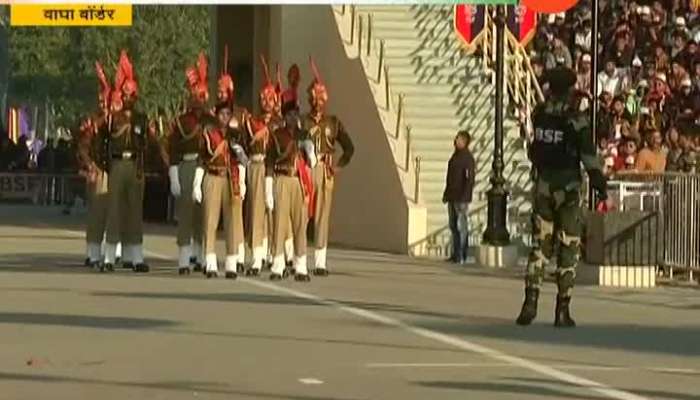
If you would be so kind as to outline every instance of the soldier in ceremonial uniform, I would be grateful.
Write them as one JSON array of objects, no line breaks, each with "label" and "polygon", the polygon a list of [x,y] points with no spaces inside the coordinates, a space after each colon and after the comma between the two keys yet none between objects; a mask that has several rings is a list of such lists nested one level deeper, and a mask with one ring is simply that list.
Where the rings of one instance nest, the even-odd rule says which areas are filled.
[{"label": "soldier in ceremonial uniform", "polygon": [[259,94],[259,98],[262,114],[249,122],[250,130],[249,147],[250,159],[248,183],[250,190],[247,204],[248,232],[249,246],[253,251],[252,263],[248,273],[252,275],[258,275],[268,254],[268,241],[272,228],[265,206],[265,181],[266,171],[265,158],[269,145],[271,133],[283,126],[283,122],[275,111],[279,103],[279,97],[275,86],[270,79],[268,66],[265,60],[261,55],[261,61],[265,78],[265,82]]},{"label": "soldier in ceremonial uniform", "polygon": [[[235,104],[235,87],[234,82],[231,76],[227,71],[228,59],[228,48],[226,45],[225,50],[224,64],[225,66],[223,73],[218,80],[218,86],[217,97],[219,103],[226,103],[231,111],[229,122],[229,128],[237,135],[243,135],[243,138],[238,143],[248,155],[250,124],[252,117],[248,110]],[[237,263],[237,272],[242,273],[245,269],[244,265],[245,259],[245,239],[239,243],[239,247],[237,254],[239,259]],[[246,162],[241,162],[245,167],[249,161],[246,158]]]},{"label": "soldier in ceremonial uniform", "polygon": [[187,68],[186,75],[190,92],[189,109],[174,120],[169,137],[169,173],[171,193],[176,198],[176,209],[178,222],[177,243],[179,250],[178,273],[183,274],[190,274],[190,265],[194,266],[195,271],[201,271],[202,225],[202,213],[200,205],[194,201],[192,196],[195,171],[198,165],[198,160],[203,142],[203,129],[206,119],[211,117],[205,108],[208,97],[207,72],[208,64],[204,53],[200,53],[196,67]]},{"label": "soldier in ceremonial uniform", "polygon": [[270,276],[270,280],[281,280],[285,275],[284,244],[287,232],[291,229],[294,243],[294,275],[296,281],[309,281],[306,250],[307,246],[306,230],[310,207],[313,212],[313,183],[310,168],[317,162],[312,143],[301,129],[298,107],[294,102],[287,102],[282,108],[285,119],[285,126],[276,130],[271,136],[271,142],[267,152],[265,186],[265,198],[266,208],[273,212],[274,224],[272,234],[273,263]]},{"label": "soldier in ceremonial uniform", "polygon": [[100,142],[97,137],[98,130],[104,125],[108,114],[111,86],[108,82],[100,62],[96,62],[96,72],[100,84],[98,95],[99,110],[92,114],[81,123],[78,141],[78,163],[80,170],[80,175],[84,176],[86,180],[87,203],[88,207],[86,233],[86,248],[87,252],[86,265],[95,268],[99,267],[102,257],[101,249],[105,231],[107,208],[107,190],[104,172],[100,167],[104,162],[100,157]]},{"label": "soldier in ceremonial uniform", "polygon": [[573,71],[562,66],[550,71],[548,78],[552,96],[536,108],[533,114],[534,139],[529,152],[536,177],[533,187],[533,212],[532,219],[534,244],[529,256],[525,281],[525,300],[516,322],[520,325],[528,325],[536,318],[539,293],[544,277],[544,269],[553,254],[555,239],[560,243],[557,258],[557,283],[558,289],[555,312],[555,327],[574,327],[575,323],[570,314],[569,306],[574,285],[581,241],[582,229],[580,195],[582,180],[580,169],[581,163],[585,167],[591,183],[603,201],[607,199],[606,184],[591,136],[590,125],[587,116],[574,109],[570,100],[576,77]]},{"label": "soldier in ceremonial uniform", "polygon": [[234,109],[231,102],[220,102],[216,108],[217,121],[206,126],[204,130],[204,145],[201,154],[200,166],[196,169],[192,196],[196,202],[202,202],[204,226],[204,239],[206,274],[209,279],[218,276],[218,262],[215,250],[216,234],[220,216],[223,210],[223,217],[226,248],[225,275],[226,279],[236,279],[239,269],[240,258],[238,253],[242,248],[244,240],[242,203],[246,193],[245,172],[246,157],[242,144],[246,136],[242,130],[229,127]]},{"label": "soldier in ceremonial uniform", "polygon": [[[351,160],[354,150],[353,144],[341,121],[335,116],[326,114],[325,109],[328,98],[328,93],[314,62],[310,60],[314,78],[308,89],[311,111],[302,120],[302,130],[308,133],[318,155],[318,162],[313,171],[316,207],[314,215],[314,225],[315,263],[314,274],[320,276],[327,276],[326,253],[327,248],[332,199],[335,176],[339,169],[347,165]],[[342,149],[342,155],[336,163],[335,158],[336,147],[338,143]]]},{"label": "soldier in ceremonial uniform", "polygon": [[102,271],[113,271],[116,258],[116,247],[118,242],[122,241],[124,257],[133,263],[135,272],[149,272],[149,267],[143,260],[143,200],[145,180],[143,170],[144,155],[148,140],[155,139],[150,137],[154,132],[149,126],[146,116],[135,109],[138,88],[132,65],[125,50],[121,51],[114,90],[111,96],[111,111],[100,133],[103,140],[103,157],[105,161],[103,168],[108,174],[108,206],[104,263],[101,267]]}]

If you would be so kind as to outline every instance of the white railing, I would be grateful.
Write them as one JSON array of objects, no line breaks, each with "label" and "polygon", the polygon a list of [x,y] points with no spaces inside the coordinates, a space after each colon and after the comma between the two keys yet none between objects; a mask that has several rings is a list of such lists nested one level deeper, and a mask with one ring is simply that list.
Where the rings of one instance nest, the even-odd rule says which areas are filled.
[{"label": "white railing", "polygon": [[[420,203],[420,173],[421,157],[413,152],[411,140],[411,128],[404,119],[406,99],[404,93],[397,93],[391,85],[390,72],[386,60],[385,42],[373,35],[373,18],[371,13],[358,13],[355,5],[342,5],[333,7],[341,22],[344,26],[341,32],[347,45],[354,47],[358,58],[362,63],[375,95],[386,134],[392,145],[397,166],[402,175],[402,181],[406,198],[416,204]],[[377,93],[377,89],[382,93]]]}]

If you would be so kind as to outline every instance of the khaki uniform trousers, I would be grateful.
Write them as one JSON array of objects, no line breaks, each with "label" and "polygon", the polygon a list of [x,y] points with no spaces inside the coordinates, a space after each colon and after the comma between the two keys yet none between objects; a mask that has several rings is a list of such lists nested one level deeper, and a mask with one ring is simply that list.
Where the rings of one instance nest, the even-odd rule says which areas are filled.
[{"label": "khaki uniform trousers", "polygon": [[307,242],[306,237],[306,229],[308,220],[307,211],[307,207],[305,203],[301,184],[298,177],[281,175],[276,175],[274,185],[274,195],[275,201],[273,215],[274,221],[273,238],[272,242],[273,256],[276,258],[284,255],[284,245],[288,232],[292,233],[294,244],[294,252],[296,257],[301,257],[306,255]]},{"label": "khaki uniform trousers", "polygon": [[201,243],[203,230],[202,225],[202,212],[201,205],[194,201],[192,196],[195,171],[197,167],[197,160],[191,161],[184,161],[179,164],[178,172],[181,188],[181,195],[176,198],[176,212],[178,221],[177,236],[177,246],[189,246],[193,240],[196,243]]},{"label": "khaki uniform trousers", "polygon": [[86,187],[87,192],[86,195],[88,210],[86,232],[86,242],[90,244],[101,245],[104,238],[106,228],[109,197],[107,188],[102,185],[105,183],[105,175],[102,171],[98,171],[95,182],[87,182]]},{"label": "khaki uniform trousers", "polygon": [[261,161],[254,161],[249,164],[248,171],[248,176],[249,180],[247,189],[248,205],[248,213],[247,217],[248,221],[248,230],[249,246],[252,250],[262,247],[269,234],[268,224],[268,220],[265,203],[265,163]]},{"label": "khaki uniform trousers", "polygon": [[123,160],[117,159],[111,161],[108,179],[107,242],[115,245],[121,240],[123,246],[141,245],[143,241],[143,199],[145,182],[143,176],[139,179],[137,175],[137,168],[136,161],[132,159]]},{"label": "khaki uniform trousers", "polygon": [[231,186],[228,176],[218,176],[213,174],[207,173],[204,178],[203,183],[203,202],[202,207],[204,227],[203,237],[204,241],[205,254],[210,254],[215,253],[216,235],[219,219],[223,211],[223,217],[226,252],[227,255],[237,255],[240,246],[244,240],[242,214],[242,202],[240,197],[233,197],[231,191]]},{"label": "khaki uniform trousers", "polygon": [[334,183],[334,176],[327,176],[325,162],[319,160],[313,171],[314,190],[316,195],[316,200],[314,222],[314,244],[317,249],[322,249],[327,247],[329,235],[329,226]]}]

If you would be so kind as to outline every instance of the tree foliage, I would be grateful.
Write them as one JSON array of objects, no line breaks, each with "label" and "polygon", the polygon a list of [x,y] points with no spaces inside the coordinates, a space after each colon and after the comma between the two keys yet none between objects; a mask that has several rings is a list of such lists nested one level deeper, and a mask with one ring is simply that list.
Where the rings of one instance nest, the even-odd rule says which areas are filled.
[{"label": "tree foliage", "polygon": [[61,123],[68,125],[75,123],[79,116],[96,108],[97,82],[94,66],[96,60],[102,61],[109,79],[113,81],[115,69],[121,49],[127,49],[135,68],[136,77],[139,84],[139,107],[149,114],[164,113],[169,116],[176,112],[186,95],[184,69],[195,62],[198,52],[209,48],[210,20],[207,6],[135,5],[133,9],[133,25],[129,27],[100,27],[78,28],[42,27],[17,27],[10,29],[9,42],[10,52],[10,91],[12,100],[16,103],[42,104],[47,100],[55,105]]}]

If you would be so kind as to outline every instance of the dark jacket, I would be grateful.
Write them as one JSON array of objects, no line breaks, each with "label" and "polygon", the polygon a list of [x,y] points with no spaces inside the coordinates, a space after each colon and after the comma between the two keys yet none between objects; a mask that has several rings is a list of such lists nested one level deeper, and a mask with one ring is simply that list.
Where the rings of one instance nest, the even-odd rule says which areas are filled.
[{"label": "dark jacket", "polygon": [[475,161],[473,156],[469,149],[464,149],[459,151],[455,151],[451,157],[448,164],[448,169],[446,177],[446,185],[443,197],[443,201],[450,202],[471,202],[475,179],[476,170]]}]

